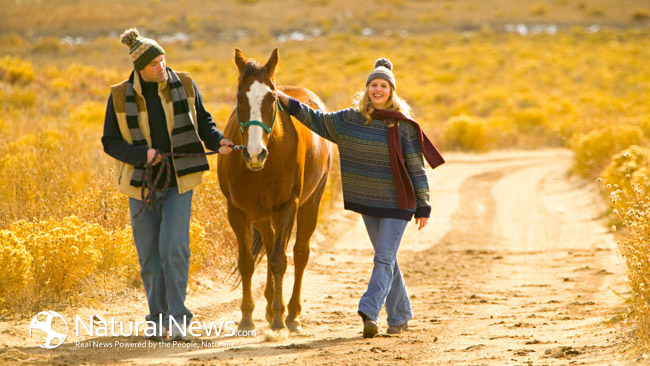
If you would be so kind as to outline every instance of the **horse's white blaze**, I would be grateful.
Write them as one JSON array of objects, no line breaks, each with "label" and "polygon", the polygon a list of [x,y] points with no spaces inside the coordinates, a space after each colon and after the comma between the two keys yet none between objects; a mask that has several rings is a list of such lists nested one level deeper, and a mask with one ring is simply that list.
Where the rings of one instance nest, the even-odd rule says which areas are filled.
[{"label": "horse's white blaze", "polygon": [[[249,91],[246,93],[250,108],[250,121],[254,120],[262,122],[262,101],[267,94],[271,92],[271,89],[265,84],[255,81],[250,87]],[[253,125],[249,127],[247,147],[247,150],[251,157],[255,160],[265,147],[262,139],[264,130],[259,126]]]}]

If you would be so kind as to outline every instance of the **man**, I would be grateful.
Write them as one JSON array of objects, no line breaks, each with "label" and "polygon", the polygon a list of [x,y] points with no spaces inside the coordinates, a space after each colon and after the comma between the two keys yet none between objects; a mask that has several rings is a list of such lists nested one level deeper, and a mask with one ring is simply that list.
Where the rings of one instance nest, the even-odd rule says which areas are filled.
[{"label": "man", "polygon": [[[171,172],[167,178],[165,169],[154,193],[151,208],[142,209],[141,192],[146,164],[152,165],[154,178],[161,167],[161,155],[155,153],[205,153],[201,140],[208,149],[226,154],[231,152],[233,144],[218,131],[211,115],[205,110],[197,86],[188,73],[176,72],[166,66],[165,52],[157,42],[140,36],[136,29],[128,29],[121,35],[121,42],[129,47],[134,69],[128,80],[112,87],[107,106],[102,142],[106,153],[116,159],[117,189],[129,197],[132,230],[149,308],[146,319],[155,323],[154,331],[145,332],[148,338],[159,341],[166,337],[167,330],[171,340],[188,341],[186,330],[193,316],[185,305],[190,258],[189,237],[192,191],[201,181],[202,173],[210,168],[204,155],[170,158]],[[162,190],[168,181],[167,189]]]}]

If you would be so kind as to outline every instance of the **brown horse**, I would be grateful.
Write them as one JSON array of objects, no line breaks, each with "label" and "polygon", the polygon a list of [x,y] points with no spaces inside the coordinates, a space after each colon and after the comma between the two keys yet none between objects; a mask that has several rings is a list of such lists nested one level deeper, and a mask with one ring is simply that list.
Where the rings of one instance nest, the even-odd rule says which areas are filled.
[{"label": "brown horse", "polygon": [[[242,282],[243,294],[241,308],[242,316],[238,329],[247,330],[255,328],[252,316],[254,305],[251,290],[251,280],[258,254],[265,250],[267,254],[268,266],[265,294],[267,302],[266,317],[274,331],[287,327],[292,331],[300,331],[301,293],[302,277],[310,255],[310,239],[316,227],[320,202],[325,188],[331,164],[331,147],[329,143],[313,133],[281,108],[274,94],[275,87],[274,74],[278,61],[278,50],[274,50],[265,65],[247,59],[239,49],[235,49],[235,62],[239,71],[237,106],[230,117],[224,133],[235,145],[245,145],[245,150],[241,154],[237,152],[218,156],[218,175],[221,188],[227,200],[228,218],[237,238],[239,252],[238,267]],[[282,295],[283,279],[287,265],[286,251],[293,227],[297,220],[296,240],[293,251],[295,266],[295,279],[285,324],[284,314],[285,306]],[[325,106],[318,96],[306,89],[294,87],[281,87],[282,92],[322,110]]]}]

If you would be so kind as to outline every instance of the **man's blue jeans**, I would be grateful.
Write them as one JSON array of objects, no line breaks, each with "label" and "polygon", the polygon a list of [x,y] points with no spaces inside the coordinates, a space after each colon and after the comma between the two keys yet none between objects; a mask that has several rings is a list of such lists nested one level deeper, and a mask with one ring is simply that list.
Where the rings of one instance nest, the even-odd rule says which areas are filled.
[{"label": "man's blue jeans", "polygon": [[179,195],[177,188],[173,187],[161,192],[154,192],[153,211],[145,207],[137,218],[132,218],[142,206],[142,201],[129,197],[132,230],[140,267],[140,272],[146,293],[149,309],[146,319],[158,323],[162,314],[163,326],[168,327],[170,315],[180,324],[188,325],[192,317],[192,313],[184,305],[188,283],[190,251],[189,244],[189,230],[193,190]]},{"label": "man's blue jeans", "polygon": [[395,326],[403,324],[413,317],[410,301],[402,275],[397,260],[397,254],[403,234],[408,222],[404,220],[388,218],[381,218],[363,215],[365,225],[375,251],[374,258],[374,266],[367,290],[361,298],[358,310],[377,322],[381,308],[385,305],[387,314],[387,322],[389,326]]}]

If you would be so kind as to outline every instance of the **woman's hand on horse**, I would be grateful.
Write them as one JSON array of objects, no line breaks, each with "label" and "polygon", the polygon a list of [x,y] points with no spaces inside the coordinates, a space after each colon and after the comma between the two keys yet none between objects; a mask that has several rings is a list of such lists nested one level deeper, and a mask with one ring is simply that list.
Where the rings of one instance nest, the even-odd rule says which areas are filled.
[{"label": "woman's hand on horse", "polygon": [[415,222],[417,226],[418,224],[418,230],[420,230],[424,228],[427,225],[428,219],[427,217],[423,217],[421,218],[415,218]]},{"label": "woman's hand on horse", "polygon": [[220,154],[228,154],[232,151],[234,146],[233,142],[226,138],[222,138],[220,142],[220,146],[219,150],[218,150]]},{"label": "woman's hand on horse", "polygon": [[277,97],[283,105],[283,106],[288,107],[289,99],[290,97],[281,91],[277,89],[276,88],[275,93]]},{"label": "woman's hand on horse", "polygon": [[156,165],[160,163],[162,159],[162,155],[158,154],[156,156],[157,150],[153,148],[149,148],[147,152],[147,164],[151,165],[152,166]]}]

